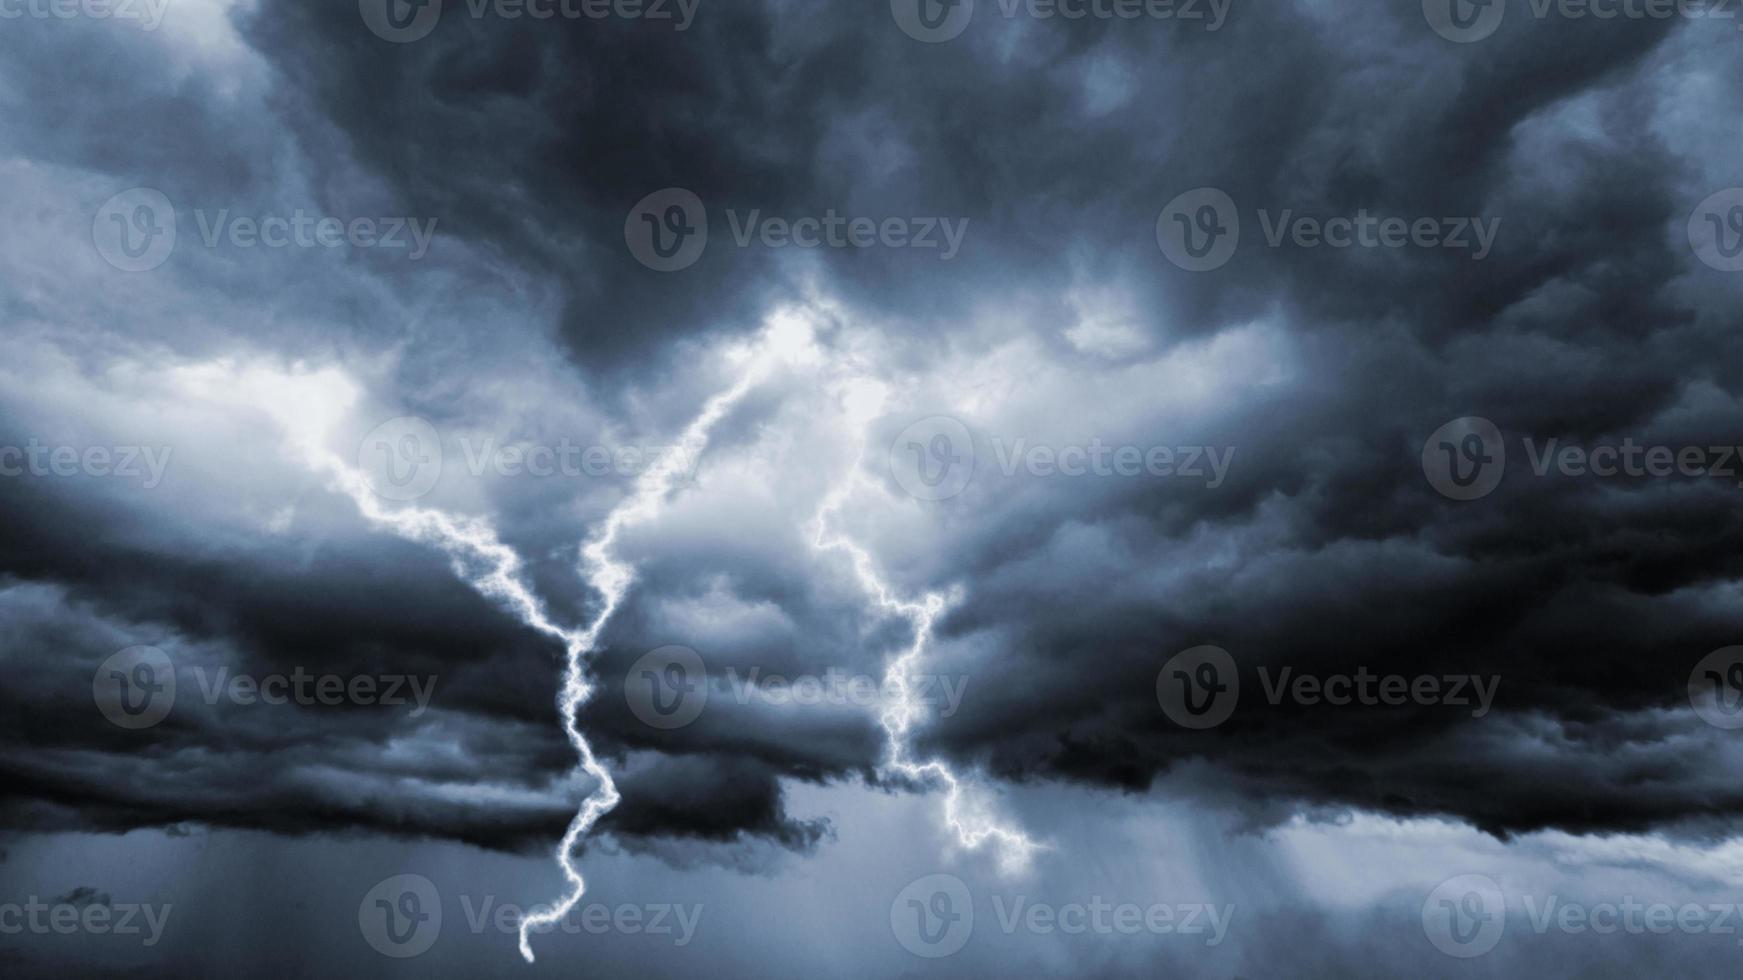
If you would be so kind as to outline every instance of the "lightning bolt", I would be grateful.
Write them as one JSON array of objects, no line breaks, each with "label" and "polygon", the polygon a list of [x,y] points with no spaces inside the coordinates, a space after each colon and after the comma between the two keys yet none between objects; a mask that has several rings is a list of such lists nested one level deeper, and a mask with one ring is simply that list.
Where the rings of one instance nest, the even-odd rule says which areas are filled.
[{"label": "lightning bolt", "polygon": [[869,444],[867,425],[878,413],[886,395],[882,384],[856,377],[844,385],[849,418],[862,435],[847,471],[825,497],[813,521],[813,547],[820,552],[845,552],[860,586],[883,611],[908,619],[914,628],[912,643],[886,665],[883,690],[894,692],[894,698],[882,710],[878,719],[886,737],[884,769],[917,784],[931,783],[944,786],[944,821],[962,846],[973,852],[991,841],[997,849],[1001,868],[1010,873],[1026,867],[1033,852],[1044,846],[971,804],[966,783],[942,759],[914,760],[910,736],[927,712],[914,693],[913,682],[932,636],[937,619],[950,604],[952,598],[932,591],[917,600],[900,598],[882,577],[870,553],[846,533],[831,530],[831,519],[855,491],[875,487],[864,475],[862,461]]},{"label": "lightning bolt", "polygon": [[585,659],[597,649],[601,634],[635,582],[635,567],[612,556],[623,528],[652,519],[683,478],[685,462],[698,459],[708,445],[713,428],[783,360],[811,351],[811,328],[796,317],[778,314],[751,350],[736,352],[735,359],[744,362],[739,378],[730,388],[712,398],[679,437],[678,444],[638,478],[633,492],[610,513],[598,533],[581,547],[580,574],[602,597],[600,608],[591,624],[569,644],[559,703],[565,730],[580,759],[580,768],[595,779],[599,788],[586,799],[558,845],[557,859],[568,886],[564,895],[547,910],[524,917],[519,926],[519,951],[528,964],[535,961],[529,938],[530,929],[560,922],[585,895],[585,881],[573,859],[573,850],[597,822],[621,800],[609,772],[598,762],[577,723],[579,709],[595,691],[585,672]]}]

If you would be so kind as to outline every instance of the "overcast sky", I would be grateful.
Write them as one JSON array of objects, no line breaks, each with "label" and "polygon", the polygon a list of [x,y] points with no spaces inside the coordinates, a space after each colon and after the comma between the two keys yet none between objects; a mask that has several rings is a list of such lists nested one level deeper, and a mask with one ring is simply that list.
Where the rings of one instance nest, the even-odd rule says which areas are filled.
[{"label": "overcast sky", "polygon": [[[0,0],[0,664],[0,966],[24,976],[96,966],[137,975],[683,975],[1505,976],[1733,975],[1738,942],[1712,910],[1740,894],[1743,577],[1743,182],[1740,18],[1683,7],[1609,18],[1521,1],[1060,2],[893,0],[597,3],[385,2]],[[553,623],[578,630],[607,611],[578,724],[623,795],[578,853],[593,902],[643,918],[535,937],[535,968],[478,905],[538,906],[563,891],[552,850],[589,792],[558,712],[565,648],[487,580],[499,555]],[[936,601],[935,622],[908,676],[920,709],[908,751],[959,773],[971,825],[1009,828],[1041,846],[1016,870],[947,827],[945,787],[891,770],[886,668],[916,641],[914,618],[879,602],[868,569],[896,602]],[[664,465],[673,479],[612,543],[634,582],[611,608],[579,553]],[[161,939],[30,925],[31,902],[56,907],[162,907]],[[1039,924],[1104,900],[1206,927],[1072,932]],[[1700,928],[1594,930],[1570,925],[1631,902],[1703,909]],[[434,897],[443,913],[425,953],[381,932]],[[438,513],[498,547],[487,556],[393,522]],[[690,941],[644,928],[653,905],[701,909]],[[971,936],[927,932],[969,902]],[[712,403],[705,445],[680,439]]]}]

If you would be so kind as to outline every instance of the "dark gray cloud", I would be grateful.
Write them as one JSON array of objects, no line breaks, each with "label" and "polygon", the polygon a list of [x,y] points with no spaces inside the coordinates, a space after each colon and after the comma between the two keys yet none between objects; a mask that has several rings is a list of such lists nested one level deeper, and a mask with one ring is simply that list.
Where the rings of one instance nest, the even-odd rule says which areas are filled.
[{"label": "dark gray cloud", "polygon": [[[619,544],[639,576],[593,664],[600,688],[581,725],[622,776],[624,804],[601,825],[605,846],[670,862],[764,870],[835,847],[840,820],[792,806],[793,794],[889,784],[875,706],[780,703],[746,677],[878,676],[910,637],[905,621],[876,611],[842,554],[816,552],[809,520],[836,480],[856,464],[870,480],[839,515],[901,595],[952,592],[924,669],[965,685],[960,703],[920,729],[921,749],[1033,792],[1190,793],[1260,829],[1342,810],[1462,821],[1490,833],[1727,835],[1743,797],[1713,771],[1727,738],[1688,707],[1690,670],[1741,634],[1736,479],[1533,475],[1530,454],[1541,444],[1720,446],[1740,443],[1738,281],[1703,265],[1686,241],[1690,212],[1743,175],[1712,123],[1736,117],[1738,49],[1716,24],[1511,18],[1491,40],[1458,46],[1429,31],[1415,4],[1237,3],[1225,26],[1004,18],[989,0],[960,39],[922,45],[898,31],[883,2],[831,9],[774,0],[703,6],[690,30],[622,20],[535,23],[448,11],[427,40],[393,45],[365,29],[354,5],[186,5],[153,33],[116,23],[24,21],[2,34],[8,235],[0,445],[154,445],[175,451],[161,486],[83,477],[0,478],[0,603],[7,620],[0,818],[24,830],[218,826],[286,834],[387,834],[531,854],[559,837],[582,793],[554,703],[562,649],[457,577],[447,556],[384,532],[284,450],[285,433],[239,378],[336,369],[359,388],[328,434],[343,456],[379,421],[416,414],[443,432],[445,475],[425,504],[490,518],[559,622],[583,623],[599,602],[576,573],[577,548],[631,488],[634,474],[533,478],[465,471],[477,444],[662,447],[735,375],[725,350],[786,308],[814,325],[820,361],[781,370],[723,418],[688,487]],[[427,258],[364,248],[252,249],[200,242],[201,220],[296,211],[436,220]],[[193,671],[434,676],[430,707],[205,704]],[[1261,673],[1498,676],[1494,709],[1267,703]],[[818,217],[966,219],[960,251],[738,247],[733,224],[747,215]],[[1498,220],[1492,249],[1270,247],[1266,231],[1282,214]],[[1209,447],[1233,454],[1218,477],[1069,478],[1006,467],[1023,446]],[[121,274],[92,248],[91,216],[115,192],[155,187],[175,202],[180,242],[161,269]],[[144,643],[177,664],[177,710],[145,734],[109,725],[90,702],[91,675],[111,653]],[[1157,704],[1157,674],[1173,654],[1206,643],[1229,650],[1242,673],[1241,703],[1214,731],[1184,730]],[[978,471],[959,496],[918,502],[891,473],[889,448],[912,422],[940,414],[972,430]],[[1187,273],[1157,248],[1158,211],[1199,186],[1219,187],[1240,209],[1241,247],[1223,268]],[[1420,460],[1431,433],[1467,415],[1494,421],[1510,456],[1497,490],[1467,503],[1437,493]],[[667,186],[692,190],[708,208],[710,246],[691,268],[653,272],[624,243],[632,207]],[[639,718],[625,689],[646,652],[678,643],[707,664],[709,703],[693,723],[667,730]],[[831,373],[845,366],[886,383],[889,398],[865,434],[847,427]]]}]

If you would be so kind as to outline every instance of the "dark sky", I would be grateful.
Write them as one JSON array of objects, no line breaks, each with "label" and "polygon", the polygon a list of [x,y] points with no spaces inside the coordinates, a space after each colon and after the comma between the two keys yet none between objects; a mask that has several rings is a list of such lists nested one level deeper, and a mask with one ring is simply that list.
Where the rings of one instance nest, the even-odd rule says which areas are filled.
[{"label": "dark sky", "polygon": [[[118,902],[176,895],[190,933],[107,965],[222,970],[194,915],[277,950],[341,929],[339,947],[278,956],[283,975],[394,965],[360,943],[348,898],[401,871],[533,903],[556,894],[550,852],[586,791],[556,708],[563,648],[476,584],[486,568],[370,519],[306,450],[366,469],[378,425],[413,416],[438,433],[442,474],[411,506],[488,523],[556,622],[584,625],[601,606],[575,562],[648,462],[736,380],[771,324],[806,338],[726,409],[676,489],[616,542],[637,576],[589,665],[599,688],[579,720],[624,795],[586,851],[607,869],[588,901],[704,901],[715,929],[699,947],[723,974],[1006,970],[1119,976],[1180,955],[1189,975],[1264,977],[1303,942],[1319,952],[1300,974],[1403,970],[1431,955],[1417,912],[1434,885],[1465,872],[1494,876],[1508,894],[1707,901],[1743,876],[1729,840],[1743,809],[1728,714],[1689,696],[1711,653],[1743,641],[1740,395],[1743,204],[1736,20],[1573,17],[1512,2],[1492,35],[1450,41],[1415,2],[1234,0],[1223,18],[1037,18],[1001,0],[980,0],[956,37],[923,43],[897,1],[701,0],[688,23],[627,17],[519,19],[449,0],[425,37],[386,40],[370,4],[168,0],[160,21],[28,15],[0,22],[0,447],[147,448],[137,476],[33,464],[0,477],[0,732],[1,903],[92,888]],[[938,830],[939,792],[891,776],[876,706],[744,694],[746,676],[880,678],[914,632],[869,597],[845,552],[818,550],[812,516],[849,480],[836,520],[900,598],[946,598],[919,669],[941,700],[915,730],[915,755],[952,764],[998,817],[1049,846],[1015,885]],[[910,958],[880,918],[908,880],[937,871],[962,876],[976,892],[1236,903],[1250,925],[1220,954],[1003,936],[989,904],[965,959]],[[1506,972],[1626,963],[1702,976],[1731,943],[1709,936],[1623,946],[1557,933],[1510,939],[1483,965]],[[256,705],[202,696],[220,669],[229,675],[422,678],[428,702]],[[1282,672],[1492,685],[1492,703],[1332,704],[1266,696]],[[92,701],[113,655],[140,645],[163,651],[177,679],[173,710],[144,730],[113,725]],[[1167,709],[1175,654],[1208,645],[1227,651],[1241,691],[1220,724],[1194,729]],[[696,650],[710,700],[688,725],[648,724],[635,687],[650,650]],[[1551,440],[1557,448],[1668,447],[1738,476],[1533,470]],[[257,243],[234,222],[301,219],[404,226],[403,242]],[[1336,222],[1371,217],[1459,232],[1472,244],[1313,246]],[[560,445],[635,453],[599,470],[539,475],[473,461]],[[706,247],[662,272],[635,241],[643,218],[707,222]],[[776,247],[766,220],[878,226],[870,246]],[[1475,492],[1450,491],[1437,452],[1471,461],[1471,418],[1507,458]],[[445,935],[459,973],[517,970],[511,934]],[[647,951],[618,935],[605,956],[553,935],[552,963],[614,975]],[[46,972],[90,952],[30,934],[0,937],[0,956]],[[1239,221],[1238,246],[1194,272],[1172,234]],[[1131,475],[1056,472],[1072,446],[1143,454]],[[754,909],[841,942],[835,959],[761,933]],[[916,478],[910,453],[967,467],[945,493]],[[130,236],[169,224],[174,249],[135,257]],[[696,970],[685,946],[653,958],[658,973]]]}]

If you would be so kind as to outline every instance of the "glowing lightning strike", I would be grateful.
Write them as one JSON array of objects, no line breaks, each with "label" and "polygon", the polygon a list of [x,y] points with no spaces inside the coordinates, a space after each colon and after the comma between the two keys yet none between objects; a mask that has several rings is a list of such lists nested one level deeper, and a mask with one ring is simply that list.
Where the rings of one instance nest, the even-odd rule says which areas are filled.
[{"label": "glowing lightning strike", "polygon": [[580,768],[599,782],[598,790],[585,801],[558,845],[557,860],[568,883],[567,893],[548,910],[524,917],[519,926],[519,951],[528,964],[535,961],[528,936],[532,929],[561,921],[585,895],[585,882],[574,862],[573,850],[599,819],[617,805],[620,797],[608,771],[598,762],[577,724],[578,709],[591,698],[594,690],[584,671],[584,658],[596,650],[601,633],[634,583],[634,567],[611,556],[619,535],[625,527],[652,518],[679,482],[685,463],[698,459],[707,446],[713,427],[784,358],[797,357],[811,350],[811,328],[791,317],[777,316],[752,350],[741,355],[745,361],[743,372],[732,387],[711,399],[680,437],[677,445],[638,478],[634,492],[609,514],[600,531],[581,548],[581,574],[602,596],[602,605],[590,626],[569,644],[560,703],[565,730],[580,759]]},{"label": "glowing lightning strike", "polygon": [[926,713],[914,696],[909,682],[929,643],[937,617],[949,605],[946,596],[928,592],[919,602],[899,598],[879,574],[869,552],[846,534],[829,532],[829,520],[855,490],[872,486],[860,467],[868,444],[865,428],[884,398],[882,388],[874,383],[858,380],[848,384],[849,415],[863,433],[846,475],[825,498],[814,520],[813,546],[820,551],[841,550],[848,555],[860,585],[882,609],[912,621],[915,633],[911,645],[887,665],[883,689],[896,692],[894,700],[884,708],[878,720],[886,735],[886,768],[916,782],[934,781],[945,786],[944,820],[964,847],[974,851],[990,840],[998,847],[1001,868],[1012,872],[1027,866],[1031,853],[1043,847],[1016,829],[1006,827],[984,813],[970,813],[962,781],[944,761],[935,758],[921,763],[911,758],[910,734]]}]

